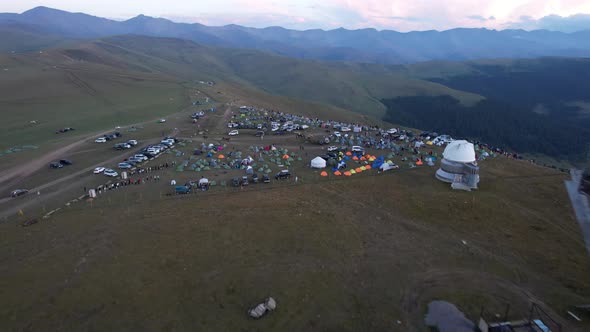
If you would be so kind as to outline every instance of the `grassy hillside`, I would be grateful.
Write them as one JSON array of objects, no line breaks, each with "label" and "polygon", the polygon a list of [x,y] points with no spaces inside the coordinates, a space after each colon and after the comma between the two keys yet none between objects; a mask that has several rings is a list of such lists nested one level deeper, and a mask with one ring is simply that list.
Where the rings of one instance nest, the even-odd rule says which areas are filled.
[{"label": "grassy hillside", "polygon": [[[208,78],[214,80],[227,80],[250,85],[274,94],[326,103],[379,117],[383,116],[385,109],[379,99],[391,97],[419,95],[437,96],[442,95],[450,95],[469,106],[482,98],[473,94],[450,89],[440,84],[421,80],[412,79],[401,73],[400,67],[346,63],[334,63],[300,60],[249,50],[229,49],[206,47],[183,40],[137,36],[118,36],[79,46],[66,51],[71,52],[82,49],[88,53],[79,56],[85,61],[98,62],[123,63],[137,65],[146,70],[171,74],[188,79]],[[91,56],[97,54],[98,58]]]},{"label": "grassy hillside", "polygon": [[[62,54],[49,52],[24,55],[2,56],[0,60],[2,64],[0,75],[0,102],[3,121],[0,136],[0,150],[16,145],[32,144],[37,145],[69,134],[56,135],[54,131],[66,127],[75,127],[78,133],[92,132],[100,129],[105,130],[119,125],[135,123],[172,113],[187,105],[185,90],[177,79],[154,74],[125,71],[86,62],[68,66],[67,62],[73,62]],[[38,124],[30,124],[34,120]]]}]

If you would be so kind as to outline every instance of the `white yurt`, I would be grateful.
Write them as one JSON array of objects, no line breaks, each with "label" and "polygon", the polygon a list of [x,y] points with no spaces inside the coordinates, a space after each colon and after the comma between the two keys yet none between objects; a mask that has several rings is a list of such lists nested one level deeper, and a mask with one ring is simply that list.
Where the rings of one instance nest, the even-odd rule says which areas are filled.
[{"label": "white yurt", "polygon": [[311,168],[321,169],[326,167],[326,160],[320,157],[317,157],[311,160]]},{"label": "white yurt", "polygon": [[479,182],[479,167],[477,166],[474,145],[468,141],[462,140],[455,140],[448,144],[444,151],[440,169],[436,173],[436,178],[444,182],[451,183],[454,189],[466,189],[464,190],[476,189]]}]

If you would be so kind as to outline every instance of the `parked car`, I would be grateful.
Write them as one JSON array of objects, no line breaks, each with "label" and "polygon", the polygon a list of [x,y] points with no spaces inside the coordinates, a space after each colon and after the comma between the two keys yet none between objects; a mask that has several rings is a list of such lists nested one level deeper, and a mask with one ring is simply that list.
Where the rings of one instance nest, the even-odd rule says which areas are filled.
[{"label": "parked car", "polygon": [[238,130],[233,130],[229,132],[228,135],[231,136],[235,136],[239,134]]},{"label": "parked car", "polygon": [[364,155],[365,151],[363,147],[359,146],[353,146],[351,150],[355,153],[359,153]]},{"label": "parked car", "polygon": [[96,167],[93,171],[94,174],[99,174],[105,171],[105,168],[103,167]]},{"label": "parked car", "polygon": [[50,168],[58,169],[63,167],[64,165],[59,162],[51,162],[49,165]]},{"label": "parked car", "polygon": [[276,180],[289,179],[291,176],[290,172],[287,170],[281,170],[280,172],[276,174],[275,178]]},{"label": "parked car", "polygon": [[127,162],[123,162],[118,164],[118,168],[123,169],[129,169],[133,167],[133,165],[131,165],[131,164]]},{"label": "parked car", "polygon": [[327,149],[328,152],[332,152],[340,150],[339,149],[339,148],[335,146],[329,146]]},{"label": "parked car", "polygon": [[100,137],[96,139],[95,142],[96,143],[106,143],[107,141],[108,140],[104,137]]},{"label": "parked car", "polygon": [[386,131],[388,134],[396,134],[398,130],[394,128],[392,128]]},{"label": "parked car", "polygon": [[157,122],[161,123],[165,123],[166,121],[166,119],[161,119]]},{"label": "parked car", "polygon": [[113,148],[117,150],[130,149],[131,147],[132,146],[126,143],[118,143],[114,145]]},{"label": "parked car", "polygon": [[65,166],[74,164],[72,162],[72,161],[66,159],[62,159],[58,162]]},{"label": "parked car", "polygon": [[128,140],[126,143],[132,146],[136,146],[138,143],[138,141],[136,140]]},{"label": "parked car", "polygon": [[348,127],[341,127],[340,131],[344,132],[348,132],[352,130]]},{"label": "parked car", "polygon": [[143,161],[148,160],[148,157],[143,154],[135,154],[133,157],[137,159],[141,159]]},{"label": "parked car", "polygon": [[175,189],[175,193],[178,194],[187,194],[191,192],[191,186],[183,185],[185,186],[176,186]]},{"label": "parked car", "polygon": [[249,184],[248,177],[246,176],[242,176],[241,185],[244,186],[248,186]]},{"label": "parked car", "polygon": [[160,142],[160,143],[166,145],[166,146],[170,146],[174,145],[175,142],[174,139],[165,139]]},{"label": "parked car", "polygon": [[263,175],[263,182],[266,183],[270,183],[270,177],[267,175]]},{"label": "parked car", "polygon": [[232,184],[235,188],[236,187],[240,186],[241,181],[240,180],[238,177],[234,177],[233,179],[232,177]]},{"label": "parked car", "polygon": [[103,173],[105,175],[110,177],[114,177],[118,176],[118,173],[115,171],[111,169],[105,169]]},{"label": "parked car", "polygon": [[26,189],[17,189],[13,191],[10,194],[11,197],[18,197],[26,194],[29,191]]},{"label": "parked car", "polygon": [[339,138],[341,137],[341,133],[337,131],[336,131],[332,134],[335,134],[333,135]]},{"label": "parked car", "polygon": [[253,184],[257,184],[259,180],[259,178],[257,174],[253,174],[252,177],[252,182]]}]

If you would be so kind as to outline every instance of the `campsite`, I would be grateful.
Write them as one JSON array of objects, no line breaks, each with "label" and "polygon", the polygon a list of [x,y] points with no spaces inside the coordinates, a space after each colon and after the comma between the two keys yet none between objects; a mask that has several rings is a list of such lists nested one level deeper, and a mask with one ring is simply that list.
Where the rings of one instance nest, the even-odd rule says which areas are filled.
[{"label": "campsite", "polygon": [[[345,113],[340,120],[322,119],[322,106],[298,103],[268,95],[259,95],[222,84],[190,86],[184,105],[167,111],[166,122],[159,123],[160,116],[120,125],[121,138],[105,144],[93,142],[114,129],[84,136],[55,135],[66,152],[43,143],[40,149],[21,152],[12,159],[0,160],[10,169],[18,170],[18,158],[40,159],[38,167],[19,180],[3,180],[4,189],[29,188],[27,195],[1,199],[4,277],[0,284],[5,305],[0,314],[8,329],[57,330],[92,326],[96,330],[289,330],[326,331],[388,330],[423,331],[423,317],[430,302],[441,298],[458,306],[474,322],[483,306],[491,312],[502,312],[509,301],[514,318],[527,314],[531,299],[541,302],[565,325],[570,324],[565,317],[572,304],[588,302],[590,264],[562,184],[567,175],[480,144],[474,145],[481,179],[475,191],[454,190],[436,177],[447,143],[437,144],[429,134],[407,128],[389,132],[378,123],[365,123],[361,117]],[[145,148],[163,145],[166,136],[175,142],[126,171],[116,166]],[[278,303],[277,309],[260,320],[251,320],[246,312],[271,295]],[[64,153],[73,163],[66,172],[47,168],[44,159],[62,159]],[[118,171],[114,178],[92,172],[98,166]],[[138,145],[129,149],[115,150],[113,144],[136,140]],[[239,135],[228,137],[230,123],[237,123]],[[198,190],[200,179],[208,179],[207,190]],[[32,283],[27,281],[42,272],[45,278]],[[278,173],[288,169],[290,177],[281,180]],[[264,135],[256,135],[261,123],[267,130]],[[60,257],[59,261],[49,261],[45,257]],[[176,190],[190,183],[190,190]]]}]

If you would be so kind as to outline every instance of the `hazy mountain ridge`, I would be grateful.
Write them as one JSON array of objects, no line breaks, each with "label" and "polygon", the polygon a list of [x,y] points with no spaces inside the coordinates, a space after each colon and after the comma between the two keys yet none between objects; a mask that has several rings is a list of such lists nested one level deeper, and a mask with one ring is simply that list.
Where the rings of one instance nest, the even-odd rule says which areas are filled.
[{"label": "hazy mountain ridge", "polygon": [[188,39],[206,45],[258,49],[292,57],[325,60],[332,60],[394,64],[436,60],[464,60],[484,58],[526,58],[544,56],[590,56],[590,31],[567,33],[542,30],[530,31],[518,30],[456,29],[444,31],[427,31],[402,33],[388,30],[378,31],[374,29],[348,30],[343,28],[326,31],[317,29],[302,31],[291,30],[279,27],[270,27],[261,29],[230,25],[218,27],[211,27],[200,24],[175,23],[169,20],[141,15],[123,22],[96,17],[80,13],[73,13],[42,7],[38,7],[21,14],[0,14],[0,23],[15,22],[40,26],[45,33],[58,35],[64,38],[98,38],[115,35],[131,34]]}]

